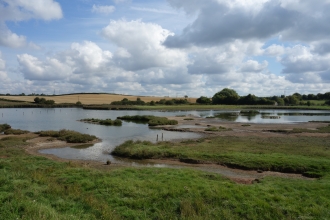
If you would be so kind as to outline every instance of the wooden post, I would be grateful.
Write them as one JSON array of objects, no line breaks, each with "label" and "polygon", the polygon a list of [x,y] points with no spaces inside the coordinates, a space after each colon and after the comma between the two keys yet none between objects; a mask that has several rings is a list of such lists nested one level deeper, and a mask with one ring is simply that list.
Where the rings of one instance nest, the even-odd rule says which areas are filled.
[{"label": "wooden post", "polygon": [[162,134],[162,142],[163,140],[163,132]]},{"label": "wooden post", "polygon": [[158,143],[158,133],[157,136],[157,140],[156,140]]}]

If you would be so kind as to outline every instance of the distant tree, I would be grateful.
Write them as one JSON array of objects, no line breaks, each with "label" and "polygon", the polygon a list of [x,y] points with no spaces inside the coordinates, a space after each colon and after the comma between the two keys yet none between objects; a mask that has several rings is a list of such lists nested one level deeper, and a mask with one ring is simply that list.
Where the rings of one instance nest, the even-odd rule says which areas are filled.
[{"label": "distant tree", "polygon": [[77,100],[76,105],[80,105],[79,106],[83,104],[79,101],[78,102]]},{"label": "distant tree", "polygon": [[212,102],[210,98],[203,96],[202,96],[196,100],[196,103],[203,104],[211,104],[211,102]]},{"label": "distant tree", "polygon": [[40,99],[41,98],[38,97],[34,98],[34,102],[37,103],[41,102],[40,101]]},{"label": "distant tree", "polygon": [[302,95],[298,93],[295,93],[291,96],[295,96],[298,100],[302,100]]},{"label": "distant tree", "polygon": [[284,100],[286,105],[296,105],[300,102],[299,101],[297,97],[292,95],[293,96],[287,96]]},{"label": "distant tree", "polygon": [[235,90],[226,88],[217,93],[212,97],[212,103],[215,104],[237,104],[238,100],[239,100],[239,96]]},{"label": "distant tree", "polygon": [[185,97],[186,100],[188,97],[188,95],[183,96]]},{"label": "distant tree", "polygon": [[154,106],[155,104],[154,100],[153,102],[152,100],[150,103],[151,106]]},{"label": "distant tree", "polygon": [[318,98],[313,94],[308,94],[307,96],[308,100],[315,100]]},{"label": "distant tree", "polygon": [[249,94],[249,95],[241,97],[240,98],[238,102],[239,104],[246,105],[253,105],[257,104],[258,99],[255,95],[251,94]]},{"label": "distant tree", "polygon": [[173,100],[167,100],[166,102],[165,100],[165,105],[174,105],[175,104]]}]

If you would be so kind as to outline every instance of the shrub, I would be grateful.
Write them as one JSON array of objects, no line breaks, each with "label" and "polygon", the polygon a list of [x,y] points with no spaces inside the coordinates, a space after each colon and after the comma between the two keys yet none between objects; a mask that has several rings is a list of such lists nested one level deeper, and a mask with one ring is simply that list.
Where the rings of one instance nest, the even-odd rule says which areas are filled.
[{"label": "shrub", "polygon": [[4,132],[6,130],[11,128],[11,126],[7,124],[0,124],[0,132]]},{"label": "shrub", "polygon": [[18,135],[25,134],[29,133],[29,131],[17,129],[13,129],[9,128],[11,129],[6,129],[4,132],[5,135],[13,134],[14,135]]}]

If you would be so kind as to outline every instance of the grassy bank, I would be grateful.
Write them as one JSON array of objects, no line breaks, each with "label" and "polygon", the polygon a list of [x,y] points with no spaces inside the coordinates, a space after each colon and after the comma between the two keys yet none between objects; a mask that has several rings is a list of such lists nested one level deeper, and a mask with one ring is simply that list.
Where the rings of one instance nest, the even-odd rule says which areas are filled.
[{"label": "grassy bank", "polygon": [[321,137],[299,137],[271,138],[249,137],[235,137],[228,136],[213,138],[209,140],[205,139],[186,141],[181,142],[174,145],[168,142],[161,142],[154,144],[146,141],[142,142],[127,141],[115,149],[112,153],[113,155],[137,159],[153,159],[170,158],[192,163],[204,163],[209,162],[226,165],[232,167],[253,170],[278,171],[290,173],[299,173],[308,176],[317,177],[326,175],[330,170],[330,142],[329,138]]},{"label": "grassy bank", "polygon": [[317,180],[307,180],[276,178],[271,177],[260,180],[258,184],[248,185],[239,185],[216,174],[202,172],[185,169],[146,168],[117,168],[103,171],[81,166],[72,162],[66,163],[55,162],[44,158],[27,155],[21,147],[25,145],[28,138],[6,137],[0,140],[0,219],[106,219],[328,219],[330,215],[330,179],[329,175]]}]

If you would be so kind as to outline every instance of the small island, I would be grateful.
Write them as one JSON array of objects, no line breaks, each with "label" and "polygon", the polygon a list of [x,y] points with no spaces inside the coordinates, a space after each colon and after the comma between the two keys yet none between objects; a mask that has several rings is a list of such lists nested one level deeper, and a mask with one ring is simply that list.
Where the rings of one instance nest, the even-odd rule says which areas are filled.
[{"label": "small island", "polygon": [[122,125],[122,121],[119,119],[114,120],[110,119],[102,119],[86,118],[88,119],[83,119],[79,120],[79,121],[92,124],[96,124],[108,126],[120,126]]}]

